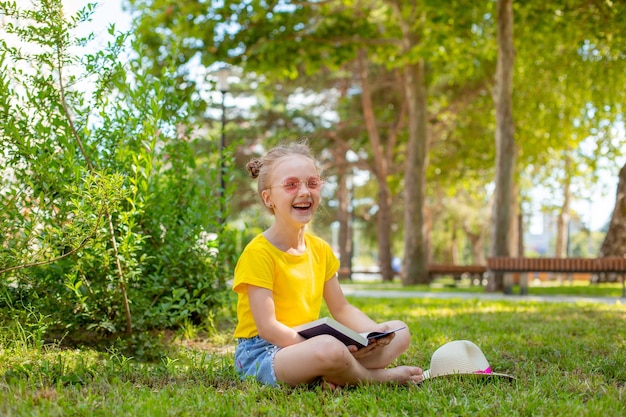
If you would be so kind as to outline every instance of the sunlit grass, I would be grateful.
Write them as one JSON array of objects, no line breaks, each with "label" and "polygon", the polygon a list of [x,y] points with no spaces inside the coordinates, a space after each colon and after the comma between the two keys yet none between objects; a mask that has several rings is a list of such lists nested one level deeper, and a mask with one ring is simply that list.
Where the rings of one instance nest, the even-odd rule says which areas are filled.
[{"label": "sunlit grass", "polygon": [[202,333],[186,329],[170,342],[170,349],[155,363],[145,363],[112,350],[101,352],[90,350],[64,349],[59,346],[17,343],[10,333],[0,331],[0,415],[31,416],[83,415],[106,416],[198,416],[303,416],[307,415],[378,416],[416,415],[483,415],[617,416],[626,414],[626,306],[591,303],[559,303],[488,301],[474,299],[360,298],[350,300],[378,321],[399,318],[407,322],[412,334],[412,344],[408,352],[397,360],[397,364],[412,364],[428,368],[431,354],[441,345],[455,339],[470,339],[482,348],[494,371],[515,375],[517,380],[462,378],[443,378],[430,380],[418,387],[366,386],[332,392],[322,391],[319,387],[269,388],[252,381],[240,381],[234,372],[232,360],[232,324],[218,334],[203,337]]}]

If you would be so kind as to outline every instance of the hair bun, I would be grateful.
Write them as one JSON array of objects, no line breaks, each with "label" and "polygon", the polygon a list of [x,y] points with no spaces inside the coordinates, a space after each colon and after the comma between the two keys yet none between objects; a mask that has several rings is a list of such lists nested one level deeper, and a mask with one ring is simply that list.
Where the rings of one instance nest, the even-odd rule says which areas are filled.
[{"label": "hair bun", "polygon": [[255,179],[259,176],[260,171],[264,163],[260,160],[255,158],[249,161],[246,166],[249,172],[251,177]]}]

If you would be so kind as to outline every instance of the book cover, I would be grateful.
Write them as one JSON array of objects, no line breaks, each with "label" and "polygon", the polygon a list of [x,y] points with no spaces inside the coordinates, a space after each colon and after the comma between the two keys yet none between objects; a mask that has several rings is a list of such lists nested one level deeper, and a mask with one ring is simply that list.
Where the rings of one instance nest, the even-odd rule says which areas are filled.
[{"label": "book cover", "polygon": [[369,340],[380,338],[405,328],[404,327],[384,332],[368,332],[360,333],[353,330],[333,319],[328,316],[293,328],[302,336],[308,339],[319,335],[326,334],[331,335],[341,341],[346,345],[355,345],[360,348],[365,347],[369,344]]}]

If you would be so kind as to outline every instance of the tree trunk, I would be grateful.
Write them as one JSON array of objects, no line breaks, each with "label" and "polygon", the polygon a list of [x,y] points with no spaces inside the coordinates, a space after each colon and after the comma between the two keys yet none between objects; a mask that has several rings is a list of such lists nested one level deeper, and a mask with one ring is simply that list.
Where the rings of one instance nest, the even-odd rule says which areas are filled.
[{"label": "tree trunk", "polygon": [[517,197],[519,194],[519,185],[514,182],[512,184],[510,206],[510,216],[508,237],[509,251],[509,256],[516,257],[522,256],[524,252],[520,252],[520,241],[523,236],[520,232],[519,216],[520,214],[519,206]]},{"label": "tree trunk", "polygon": [[616,192],[616,201],[607,233],[601,246],[599,256],[602,257],[609,257],[613,256],[620,257],[626,257],[626,163],[621,169],[619,173],[619,179]]},{"label": "tree trunk", "polygon": [[484,251],[484,234],[473,234],[466,232],[467,237],[471,246],[472,258],[472,263],[478,265],[486,265],[486,261]]},{"label": "tree trunk", "polygon": [[557,220],[557,231],[555,249],[555,257],[560,258],[564,258],[568,256],[567,251],[568,231],[568,227],[570,219],[571,182],[570,171],[571,173],[571,159],[569,155],[565,155],[565,177],[563,185],[563,202]]},{"label": "tree trunk", "polygon": [[472,263],[478,265],[487,265],[486,258],[485,247],[486,237],[488,236],[490,227],[489,214],[492,210],[492,199],[490,199],[484,213],[486,215],[480,217],[476,225],[469,221],[463,222],[463,229],[471,246],[472,258]]},{"label": "tree trunk", "polygon": [[421,59],[418,64],[406,67],[405,92],[408,105],[409,135],[405,173],[405,254],[402,280],[404,285],[411,285],[419,283],[429,283],[428,266],[429,255],[426,231],[425,201],[426,173],[428,162],[427,98],[427,93],[425,81],[425,62]]},{"label": "tree trunk", "polygon": [[451,264],[459,264],[458,242],[458,238],[457,225],[452,221],[451,228],[450,253]]},{"label": "tree trunk", "polygon": [[379,260],[381,277],[383,281],[392,281],[394,277],[394,272],[391,265],[392,258],[391,249],[391,233],[393,220],[392,218],[391,201],[392,201],[390,188],[387,182],[387,176],[379,178],[379,191],[378,195],[379,199],[378,226]]},{"label": "tree trunk", "polygon": [[374,171],[378,184],[379,189],[378,194],[378,206],[379,206],[377,227],[378,233],[378,258],[380,267],[380,271],[383,281],[392,281],[394,274],[391,264],[391,233],[392,227],[391,192],[387,182],[387,178],[389,173],[387,155],[383,147],[375,118],[368,73],[366,52],[362,49],[359,54],[358,65],[359,63],[359,74],[362,92],[361,97],[362,109],[374,160]]},{"label": "tree trunk", "polygon": [[517,207],[518,208],[517,219],[516,226],[517,224],[517,253],[516,251],[518,257],[524,257],[525,252],[524,237],[524,229],[522,205],[521,206],[521,202]]},{"label": "tree trunk", "polygon": [[338,205],[338,211],[337,216],[339,224],[338,246],[340,263],[341,267],[339,275],[340,278],[351,278],[352,266],[352,235],[350,219],[352,215],[350,208],[350,190],[348,186],[348,178],[350,174],[347,171],[347,161],[338,162],[338,187],[337,191]]},{"label": "tree trunk", "polygon": [[[514,124],[512,108],[512,93],[514,58],[513,31],[513,13],[512,0],[498,0],[497,4],[498,14],[498,56],[494,95],[494,99],[496,110],[496,129],[495,133],[496,155],[496,174],[495,203],[493,207],[493,223],[492,227],[491,256],[509,256],[510,245],[509,234],[512,219],[511,210],[513,198],[512,193],[515,162]],[[500,291],[504,290],[502,275],[496,274],[490,278],[487,291]]]}]

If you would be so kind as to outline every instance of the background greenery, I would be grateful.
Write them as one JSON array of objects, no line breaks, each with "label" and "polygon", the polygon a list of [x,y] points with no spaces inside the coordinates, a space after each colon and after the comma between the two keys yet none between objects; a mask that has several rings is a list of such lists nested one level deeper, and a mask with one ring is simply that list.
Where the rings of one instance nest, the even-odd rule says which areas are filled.
[{"label": "background greenery", "polygon": [[209,320],[214,310],[225,302],[226,283],[245,234],[227,228],[221,219],[226,216],[226,192],[214,186],[219,174],[213,168],[218,158],[198,145],[198,135],[190,116],[196,103],[182,96],[169,74],[174,57],[163,60],[157,72],[141,56],[142,45],[133,42],[136,53],[128,57],[129,35],[110,30],[108,43],[98,51],[87,48],[94,35],[77,37],[77,27],[91,20],[96,5],[88,5],[75,16],[64,16],[62,1],[34,3],[29,9],[8,1],[0,3],[6,37],[0,43],[1,160],[3,172],[1,194],[3,209],[0,213],[0,306],[11,320],[29,325],[34,321],[51,339],[84,342],[154,329],[165,329]]},{"label": "background greenery", "polygon": [[[153,333],[214,331],[217,312],[233,308],[228,282],[241,247],[271,220],[260,212],[253,187],[242,166],[272,144],[307,134],[321,158],[328,184],[323,193],[327,203],[311,229],[331,242],[338,218],[340,231],[353,233],[368,254],[356,261],[377,265],[381,250],[403,254],[404,210],[413,204],[404,200],[407,141],[403,70],[425,58],[431,150],[427,174],[428,231],[433,262],[478,262],[488,246],[490,186],[493,181],[493,115],[491,95],[496,54],[494,2],[453,1],[443,8],[438,1],[363,4],[339,1],[317,3],[211,2],[127,1],[134,18],[130,34],[109,27],[107,42],[95,52],[91,47],[95,35],[78,31],[96,18],[97,6],[89,3],[74,16],[67,15],[61,0],[29,2],[0,1],[0,79],[0,293],[1,325],[39,344],[116,346],[118,354],[153,360],[157,351]],[[603,168],[612,172],[623,156],[622,133],[624,93],[624,3],[573,0],[566,2],[515,2],[518,29],[515,102],[520,157],[517,168],[521,212],[533,201],[528,191],[540,181],[552,197],[546,212],[566,214],[566,183],[582,198]],[[213,69],[227,63],[234,70],[225,126]],[[593,246],[602,239],[586,228],[571,243],[571,254],[594,257]],[[412,20],[409,32],[421,40],[409,52],[398,47],[403,22],[416,14],[429,17]],[[378,125],[378,136],[365,129],[368,109]],[[369,88],[370,107],[364,107],[365,87]],[[338,245],[338,252],[347,252],[352,245]],[[373,147],[371,137],[380,137],[380,146]],[[227,137],[226,149],[221,148],[222,131]],[[386,204],[391,217],[380,218]],[[391,236],[382,249],[382,234]]]},{"label": "background greenery", "polygon": [[[335,0],[321,3],[281,2],[189,2],[173,5],[167,0],[128,0],[135,17],[134,32],[148,48],[147,59],[157,63],[161,52],[183,41],[177,78],[182,86],[194,82],[201,91],[204,80],[191,76],[198,60],[207,70],[228,63],[234,71],[227,137],[242,140],[235,157],[240,168],[254,150],[305,134],[311,137],[326,167],[329,215],[319,216],[316,231],[331,241],[331,223],[337,223],[348,240],[340,240],[337,249],[344,265],[348,264],[352,226],[356,226],[359,243],[385,271],[387,250],[400,257],[407,250],[403,237],[419,234],[404,225],[408,211],[420,209],[421,201],[407,201],[407,190],[419,186],[405,178],[409,155],[408,127],[414,115],[408,114],[407,76],[419,62],[425,66],[424,86],[426,99],[416,105],[427,113],[428,135],[424,225],[428,238],[425,242],[434,262],[479,263],[489,250],[495,149],[494,78],[497,56],[497,1],[352,1]],[[626,7],[620,2],[572,0],[539,2],[513,1],[515,61],[513,71],[513,114],[515,126],[515,208],[524,226],[511,228],[528,233],[529,219],[541,212],[554,222],[546,224],[556,236],[557,217],[571,234],[569,253],[595,257],[598,245],[590,232],[590,220],[581,207],[601,174],[615,177],[624,161],[623,108],[626,40],[620,22],[626,17]],[[247,192],[231,201],[241,218],[251,214]],[[547,254],[566,255],[565,239],[547,241]],[[251,188],[244,174],[239,185],[239,191]],[[528,246],[519,251],[547,256]],[[253,96],[254,105],[241,105]],[[540,198],[533,192],[540,183]]]}]

